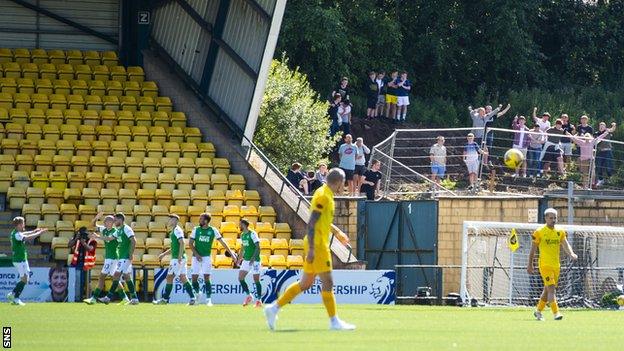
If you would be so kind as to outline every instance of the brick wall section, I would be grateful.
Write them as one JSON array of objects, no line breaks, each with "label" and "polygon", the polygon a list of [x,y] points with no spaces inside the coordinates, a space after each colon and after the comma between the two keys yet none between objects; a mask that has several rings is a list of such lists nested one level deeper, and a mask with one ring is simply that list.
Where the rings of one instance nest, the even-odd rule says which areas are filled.
[{"label": "brick wall section", "polygon": [[[461,265],[461,257],[463,221],[467,220],[482,221],[528,222],[528,210],[538,208],[538,198],[493,198],[439,198],[438,235],[438,265]],[[444,269],[443,276],[443,294],[445,295],[451,292],[459,292],[460,286],[460,269]]]},{"label": "brick wall section", "polygon": [[174,106],[174,110],[184,112],[187,117],[187,125],[200,128],[205,141],[209,141],[214,144],[217,152],[217,157],[227,158],[230,162],[232,173],[244,174],[247,184],[247,188],[256,190],[260,193],[263,205],[270,205],[275,208],[278,216],[278,221],[289,223],[293,231],[293,236],[302,238],[305,228],[305,223],[262,178],[237,151],[241,149],[240,143],[234,133],[214,115],[211,111],[195,94],[174,72],[172,68],[167,66],[163,61],[156,57],[149,51],[144,51],[144,62],[143,67],[146,73],[147,79],[156,81],[159,87],[159,94],[170,97]]},{"label": "brick wall section", "polygon": [[[573,214],[573,224],[578,225],[593,225],[616,226],[624,226],[624,199],[620,200],[614,199],[597,199],[595,200],[578,200],[573,202],[574,213]],[[567,199],[557,199],[549,201],[549,205],[557,210],[559,214],[559,222],[567,224],[568,210],[568,206]]]},{"label": "brick wall section", "polygon": [[349,236],[354,256],[357,252],[357,211],[358,201],[351,198],[335,198],[335,203],[334,224]]}]

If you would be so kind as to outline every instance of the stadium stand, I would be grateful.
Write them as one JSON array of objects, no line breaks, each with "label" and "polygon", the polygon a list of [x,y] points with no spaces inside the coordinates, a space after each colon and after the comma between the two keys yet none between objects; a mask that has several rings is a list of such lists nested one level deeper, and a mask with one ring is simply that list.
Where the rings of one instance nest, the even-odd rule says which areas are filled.
[{"label": "stadium stand", "polygon": [[[87,226],[97,212],[123,212],[132,223],[137,237],[136,262],[148,268],[168,265],[170,256],[159,260],[158,255],[170,246],[165,223],[170,212],[177,213],[188,237],[202,212],[212,213],[212,224],[219,228],[230,247],[240,248],[238,221],[246,217],[260,234],[263,265],[283,269],[300,269],[303,263],[301,242],[293,239],[289,223],[278,223],[276,210],[271,206],[263,205],[258,191],[248,188],[244,175],[231,173],[229,159],[216,157],[216,147],[203,139],[200,129],[187,126],[185,113],[174,111],[172,102],[167,96],[159,96],[158,83],[147,80],[141,67],[125,67],[118,65],[117,54],[111,51],[0,49],[0,122],[0,192],[6,192],[8,209],[21,212],[28,226],[46,226],[50,231],[39,239],[41,244],[50,246],[52,260],[65,262],[71,259],[67,243],[79,226]],[[213,251],[215,268],[232,268],[232,261],[216,241]],[[102,248],[90,279],[97,279],[102,263]],[[153,288],[153,273],[147,277],[149,287]]]}]

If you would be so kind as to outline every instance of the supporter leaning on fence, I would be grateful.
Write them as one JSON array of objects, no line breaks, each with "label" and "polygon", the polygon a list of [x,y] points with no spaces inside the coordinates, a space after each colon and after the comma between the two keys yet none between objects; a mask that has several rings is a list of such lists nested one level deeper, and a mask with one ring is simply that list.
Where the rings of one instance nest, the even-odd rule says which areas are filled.
[{"label": "supporter leaning on fence", "polygon": [[609,139],[611,139],[612,135],[616,128],[616,124],[612,122],[611,128],[607,129],[605,122],[600,122],[598,132],[594,133],[594,136],[598,136],[606,131],[609,133],[596,145],[596,175],[598,180],[596,184],[597,187],[601,187],[607,178],[612,176],[614,169],[614,158],[612,150],[612,145]]},{"label": "supporter leaning on fence", "polygon": [[601,140],[609,134],[609,131],[605,131],[595,138],[590,133],[586,133],[583,135],[573,136],[569,133],[565,133],[570,136],[573,142],[579,147],[580,153],[578,164],[579,166],[579,171],[582,177],[583,185],[585,189],[591,189],[590,180],[590,171],[591,163],[593,156],[594,146]]},{"label": "supporter leaning on fence", "polygon": [[437,138],[437,143],[433,145],[430,149],[431,173],[431,179],[436,185],[440,185],[440,179],[444,177],[446,169],[446,161],[447,151],[444,145],[445,139],[443,136],[439,135]]},{"label": "supporter leaning on fence", "polygon": [[547,139],[541,154],[541,158],[543,166],[544,175],[547,176],[550,171],[550,163],[557,163],[559,175],[565,176],[565,172],[563,160],[563,153],[560,146],[561,139],[564,134],[564,131],[562,127],[562,121],[558,118],[555,123],[555,127],[550,128],[546,131]]},{"label": "supporter leaning on fence", "polygon": [[[563,152],[564,162],[567,169],[571,160],[572,152],[572,145],[570,137],[563,137],[561,140],[561,148]],[[575,134],[575,129],[574,125],[570,124],[568,115],[564,113],[565,114],[561,114],[560,118],[562,121],[562,126],[564,133]]]},{"label": "supporter leaning on fence", "polygon": [[522,176],[525,177],[527,176],[527,163],[526,161],[528,148],[530,140],[528,132],[529,128],[525,124],[527,119],[523,116],[518,116],[516,115],[512,122],[512,128],[516,131],[514,134],[514,138],[512,147],[522,152],[525,160],[523,162],[521,166],[516,169],[514,176],[518,175],[522,168]]}]

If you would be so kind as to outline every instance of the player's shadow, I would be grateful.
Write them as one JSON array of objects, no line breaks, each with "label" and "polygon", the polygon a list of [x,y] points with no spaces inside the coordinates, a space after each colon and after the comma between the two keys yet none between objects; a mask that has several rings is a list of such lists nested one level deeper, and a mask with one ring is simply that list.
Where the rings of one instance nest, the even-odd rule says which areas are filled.
[{"label": "player's shadow", "polygon": [[328,329],[317,328],[315,329],[281,329],[273,331],[275,333],[307,333],[323,331],[327,330]]}]

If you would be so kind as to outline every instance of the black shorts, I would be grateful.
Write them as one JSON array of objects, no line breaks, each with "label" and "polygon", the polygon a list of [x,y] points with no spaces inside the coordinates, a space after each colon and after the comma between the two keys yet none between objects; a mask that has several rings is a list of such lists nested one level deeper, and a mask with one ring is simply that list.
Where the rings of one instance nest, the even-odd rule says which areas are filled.
[{"label": "black shorts", "polygon": [[546,150],[545,154],[542,161],[545,162],[557,162],[558,158],[563,156],[563,154],[562,150],[555,146],[554,145],[550,145]]},{"label": "black shorts", "polygon": [[378,98],[376,97],[371,97],[367,98],[367,108],[371,109],[375,109],[377,106]]},{"label": "black shorts", "polygon": [[361,176],[365,173],[366,169],[367,168],[363,165],[356,165],[355,168],[354,173],[359,176]]},{"label": "black shorts", "polygon": [[345,175],[345,179],[346,181],[350,181],[353,180],[354,172],[354,170],[349,170],[342,168],[340,168],[344,171]]}]

